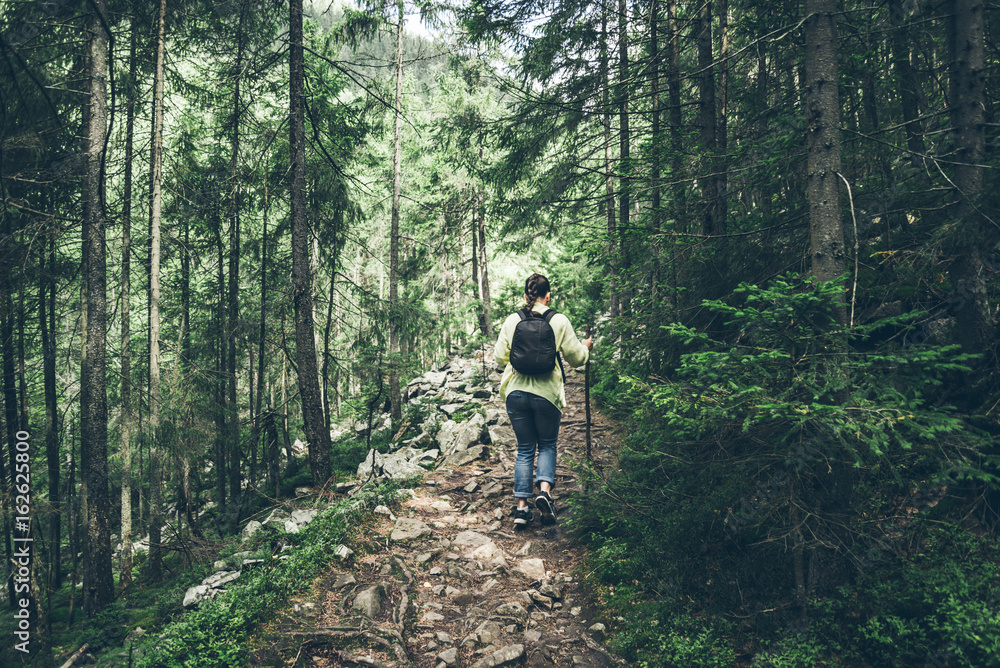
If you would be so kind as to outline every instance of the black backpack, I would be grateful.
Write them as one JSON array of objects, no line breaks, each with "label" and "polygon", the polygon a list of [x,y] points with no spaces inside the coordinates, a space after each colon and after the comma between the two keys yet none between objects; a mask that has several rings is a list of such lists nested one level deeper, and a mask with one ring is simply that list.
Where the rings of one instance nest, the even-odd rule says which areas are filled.
[{"label": "black backpack", "polygon": [[548,321],[558,312],[550,308],[542,315],[525,308],[517,311],[520,320],[515,327],[512,338],[509,362],[514,369],[524,375],[543,375],[551,372],[558,363],[561,370],[561,357],[558,352],[554,332]]}]

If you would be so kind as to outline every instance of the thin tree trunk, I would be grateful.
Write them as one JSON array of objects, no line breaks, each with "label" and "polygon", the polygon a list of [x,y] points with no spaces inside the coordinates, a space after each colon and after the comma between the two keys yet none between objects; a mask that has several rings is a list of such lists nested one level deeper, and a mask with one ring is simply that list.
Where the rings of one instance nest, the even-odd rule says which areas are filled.
[{"label": "thin tree trunk", "polygon": [[717,217],[716,165],[717,151],[717,107],[714,68],[711,4],[711,0],[706,0],[699,5],[699,15],[695,24],[698,59],[699,113],[699,138],[702,148],[701,177],[704,181],[702,188],[702,200],[701,233],[707,235],[722,234]]},{"label": "thin tree trunk", "polygon": [[[476,204],[471,221],[471,253],[472,283],[473,297],[474,301],[479,303],[477,310],[478,327],[484,336],[486,331],[485,315],[481,307],[480,296],[480,284],[481,286],[479,267],[478,238],[478,211],[478,197],[473,194],[473,200]],[[460,222],[459,229],[464,226],[464,215],[460,213]]]},{"label": "thin tree trunk", "polygon": [[[984,6],[982,0],[952,0],[949,20],[950,82],[949,98],[955,161],[953,181],[955,191],[949,219],[959,222],[955,246],[956,259],[949,271],[954,280],[956,292],[961,297],[955,308],[957,338],[964,353],[977,354],[987,353],[993,349],[995,332],[987,289],[986,254],[995,246],[998,236],[995,224],[987,220],[979,208],[984,186],[985,127],[984,123],[985,89],[984,54]],[[986,376],[995,370],[995,356],[988,356]]]},{"label": "thin tree trunk", "polygon": [[151,146],[149,291],[149,415],[148,428],[150,439],[150,492],[148,577],[153,581],[160,581],[162,574],[161,525],[162,485],[160,461],[159,432],[161,401],[160,374],[160,261],[162,198],[162,159],[166,0],[160,0],[158,13],[153,92],[153,122]]},{"label": "thin tree trunk", "polygon": [[402,135],[402,73],[403,39],[405,19],[404,12],[404,0],[397,0],[397,25],[395,67],[395,110],[392,207],[390,231],[389,322],[389,386],[391,405],[391,417],[394,425],[402,419],[402,405],[399,363],[401,326],[399,312],[398,284],[399,280],[399,228],[400,206]]},{"label": "thin tree trunk", "polygon": [[841,275],[845,267],[844,235],[840,206],[840,111],[838,93],[837,49],[835,20],[836,0],[807,0],[805,4],[806,98],[808,157],[807,191],[811,239],[810,248],[813,275],[820,281],[830,281]]},{"label": "thin tree trunk", "polygon": [[5,522],[7,533],[7,556],[5,570],[7,578],[9,603],[11,608],[15,607],[15,596],[14,579],[10,569],[13,563],[13,548],[9,533],[12,520],[8,487],[16,484],[16,433],[19,429],[15,379],[14,350],[13,352],[12,302],[7,286],[9,276],[5,275],[0,283],[0,302],[2,309],[0,316],[0,347],[2,347],[3,385],[5,434],[8,446],[8,470],[0,471],[4,484],[0,490],[3,494]]},{"label": "thin tree trunk", "polygon": [[683,222],[686,218],[684,214],[684,189],[681,178],[682,164],[682,142],[681,127],[682,121],[680,83],[680,63],[679,34],[677,22],[677,9],[676,0],[667,0],[669,42],[667,49],[667,80],[669,111],[668,116],[670,127],[671,165],[671,174],[674,217],[678,231],[684,232],[688,228]]},{"label": "thin tree trunk", "polygon": [[729,0],[719,0],[719,21],[720,43],[719,57],[718,122],[716,139],[715,186],[715,211],[716,229],[721,233],[725,233],[727,229],[728,199],[728,142],[727,138],[728,128],[728,66],[727,61],[729,54]]},{"label": "thin tree trunk", "polygon": [[81,415],[86,417],[86,458],[81,472],[86,478],[87,510],[87,539],[84,547],[87,576],[83,594],[85,610],[89,617],[113,601],[114,595],[109,520],[111,506],[108,489],[107,452],[107,399],[105,374],[106,352],[106,234],[103,208],[104,182],[103,165],[108,118],[107,99],[109,25],[106,0],[92,0],[92,12],[88,20],[89,44],[89,98],[87,125],[87,159],[83,192],[83,211],[85,235],[87,302],[86,306],[88,330],[81,368],[81,387],[87,386],[86,401],[81,403]]},{"label": "thin tree trunk", "polygon": [[131,217],[132,209],[135,102],[137,86],[137,61],[138,23],[134,15],[131,21],[131,35],[129,59],[129,89],[126,107],[126,125],[123,208],[122,215],[122,271],[120,304],[121,324],[121,438],[120,453],[122,460],[122,479],[120,499],[121,511],[121,562],[119,579],[121,590],[125,590],[132,582],[132,558],[133,554],[131,537],[132,519],[131,497],[132,493],[132,460],[131,441],[133,422],[131,391],[130,301],[131,289]]},{"label": "thin tree trunk", "polygon": [[55,263],[55,238],[51,235],[48,242],[48,262],[43,262],[44,269],[39,291],[39,306],[40,326],[43,350],[43,369],[46,418],[44,438],[49,479],[48,486],[52,516],[49,528],[49,572],[46,585],[51,589],[57,589],[61,583],[62,575],[60,570],[62,509],[60,496],[59,421],[56,368],[55,323],[55,281],[53,272]]},{"label": "thin tree trunk", "polygon": [[[227,465],[228,441],[229,432],[225,407],[226,399],[225,384],[216,384],[215,394],[216,400],[215,418],[216,432],[214,453],[216,472],[216,494],[220,509],[225,508],[226,502]],[[216,314],[218,325],[218,352],[215,357],[216,370],[220,378],[225,376],[226,365],[225,358],[227,323],[225,303],[226,286],[224,272],[224,254],[221,227],[220,223],[214,227],[217,258],[216,282],[219,297]],[[230,498],[231,504],[236,500]]]},{"label": "thin tree trunk", "polygon": [[888,0],[888,9],[892,28],[890,42],[894,72],[898,89],[902,115],[911,161],[914,167],[920,169],[923,165],[923,156],[926,151],[923,136],[922,120],[920,120],[918,86],[916,74],[911,64],[911,37],[905,10],[903,6],[903,0]]},{"label": "thin tree trunk", "polygon": [[618,283],[618,256],[616,247],[617,231],[615,211],[615,192],[614,188],[611,123],[612,114],[610,74],[610,59],[608,37],[609,6],[603,3],[601,18],[601,47],[602,111],[602,118],[604,134],[604,150],[605,198],[603,204],[605,210],[609,244],[608,252],[610,275],[610,295],[609,314],[612,321],[617,320],[620,310]]},{"label": "thin tree trunk", "polygon": [[630,267],[630,255],[626,237],[631,227],[630,211],[631,193],[631,176],[633,169],[630,156],[629,99],[628,13],[628,0],[618,0],[619,43],[618,103],[619,109],[619,213],[618,217],[619,297],[619,308],[627,312],[630,302],[630,289],[624,277],[628,275]]},{"label": "thin tree trunk", "polygon": [[[255,450],[260,438],[261,421],[265,371],[265,356],[267,297],[266,271],[268,259],[267,252],[267,222],[269,207],[269,198],[265,180],[264,211],[261,250],[261,274],[260,283],[261,303],[258,333],[257,386],[257,400],[254,421],[254,433],[253,442]],[[273,408],[273,400],[268,408]],[[255,474],[255,467],[252,468]]]},{"label": "thin tree trunk", "polygon": [[234,75],[235,79],[232,112],[232,135],[231,139],[229,216],[230,224],[229,234],[227,348],[227,373],[226,416],[229,450],[229,492],[231,501],[234,505],[232,519],[235,524],[239,515],[236,505],[241,494],[241,483],[239,418],[237,404],[237,339],[239,316],[239,282],[240,226],[239,176],[241,87],[243,60],[243,21],[245,3],[240,3],[240,16],[237,28],[237,49]]},{"label": "thin tree trunk", "polygon": [[[486,242],[486,217],[485,186],[481,184],[479,189],[477,213],[477,225],[479,257],[479,271],[482,283],[481,288],[482,310],[485,326],[483,332],[487,340],[491,342],[495,337],[493,327],[488,262],[488,256]],[[480,162],[482,159],[482,148],[480,148]]]},{"label": "thin tree trunk", "polygon": [[331,452],[330,436],[323,418],[317,367],[315,337],[313,322],[312,278],[310,269],[309,244],[310,235],[306,217],[304,104],[305,104],[302,18],[302,0],[290,0],[289,42],[290,46],[290,213],[292,236],[292,276],[295,314],[296,354],[304,428],[308,444],[313,485],[318,488],[324,486],[331,474],[330,456]]},{"label": "thin tree trunk", "polygon": [[649,74],[650,78],[650,92],[651,102],[650,107],[651,125],[652,156],[650,164],[651,226],[654,233],[659,232],[661,212],[661,191],[660,184],[661,176],[659,147],[660,143],[660,105],[659,32],[659,7],[658,0],[651,0],[649,12],[650,50]]}]

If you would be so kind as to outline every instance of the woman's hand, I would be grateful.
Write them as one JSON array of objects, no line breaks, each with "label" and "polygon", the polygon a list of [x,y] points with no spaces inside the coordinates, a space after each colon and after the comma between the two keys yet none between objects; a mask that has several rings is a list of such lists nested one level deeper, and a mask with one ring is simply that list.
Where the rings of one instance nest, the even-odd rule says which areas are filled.
[{"label": "woman's hand", "polygon": [[588,348],[588,350],[592,349],[593,345],[593,341],[592,338],[587,338],[582,341],[582,344]]}]

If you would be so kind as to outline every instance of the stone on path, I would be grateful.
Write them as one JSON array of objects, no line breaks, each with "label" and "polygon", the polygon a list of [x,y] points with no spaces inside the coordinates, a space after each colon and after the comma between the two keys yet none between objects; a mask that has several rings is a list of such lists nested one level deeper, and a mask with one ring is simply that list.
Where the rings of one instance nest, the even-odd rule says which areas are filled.
[{"label": "stone on path", "polygon": [[507,664],[518,660],[524,656],[525,651],[523,645],[519,644],[515,644],[501,648],[473,664],[471,668],[493,668]]},{"label": "stone on path", "polygon": [[243,540],[250,538],[254,533],[262,528],[262,524],[258,521],[252,519],[244,528],[241,534]]},{"label": "stone on path", "polygon": [[458,658],[458,648],[452,647],[438,654],[437,659],[449,666],[456,665]]},{"label": "stone on path", "polygon": [[463,531],[456,535],[452,542],[453,547],[462,550],[473,549],[488,544],[493,544],[492,540],[483,534],[473,531]]},{"label": "stone on path", "polygon": [[353,604],[353,610],[361,613],[370,618],[375,618],[381,610],[381,607],[386,597],[386,589],[384,585],[378,584],[364,590],[357,595]]},{"label": "stone on path", "polygon": [[338,590],[356,584],[356,580],[352,573],[338,573],[333,584],[333,589]]},{"label": "stone on path", "polygon": [[[457,468],[468,464],[479,459],[484,458],[489,455],[486,447],[482,445],[475,445],[445,457],[440,466],[446,468]],[[474,491],[476,483],[473,482],[469,485],[474,488],[471,491]],[[465,491],[469,491],[468,486]]]},{"label": "stone on path", "polygon": [[543,560],[536,558],[523,559],[514,566],[513,570],[523,575],[528,579],[532,581],[540,581],[546,578],[546,572]]},{"label": "stone on path", "polygon": [[443,423],[436,437],[437,443],[443,455],[447,456],[467,449],[474,445],[479,443],[485,426],[485,419],[481,413],[476,413],[468,420],[459,424],[449,420]]},{"label": "stone on path", "polygon": [[431,533],[430,528],[420,520],[404,518],[397,519],[393,530],[390,535],[390,540],[394,542],[404,542],[421,538]]}]

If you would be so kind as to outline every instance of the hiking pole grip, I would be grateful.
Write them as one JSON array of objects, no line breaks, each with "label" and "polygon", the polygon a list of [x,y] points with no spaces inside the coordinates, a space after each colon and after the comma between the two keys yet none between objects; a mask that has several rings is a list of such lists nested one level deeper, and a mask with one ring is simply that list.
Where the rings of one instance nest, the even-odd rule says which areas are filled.
[{"label": "hiking pole grip", "polygon": [[[591,447],[592,442],[591,437],[591,418],[590,395],[590,357],[588,353],[588,359],[585,365],[585,392],[586,440],[586,457],[588,462],[592,462]],[[590,339],[591,327],[588,323],[586,330],[586,338]]]}]

